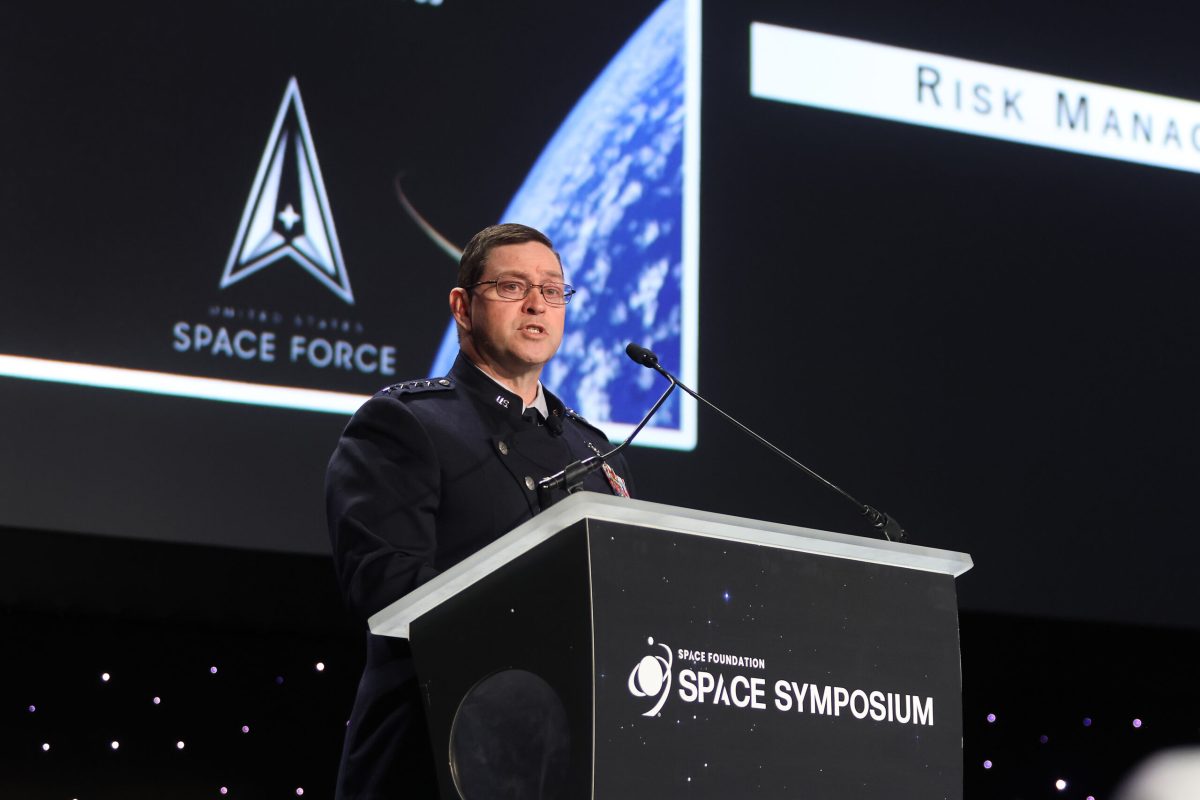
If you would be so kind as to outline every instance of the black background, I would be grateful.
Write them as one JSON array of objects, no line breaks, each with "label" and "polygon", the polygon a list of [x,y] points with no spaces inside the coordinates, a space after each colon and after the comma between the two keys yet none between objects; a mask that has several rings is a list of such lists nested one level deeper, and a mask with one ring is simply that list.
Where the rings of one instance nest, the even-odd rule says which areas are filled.
[{"label": "black background", "polygon": [[[978,566],[958,583],[965,608],[1195,625],[1197,602],[1190,567],[1199,552],[1186,524],[1196,471],[1191,403],[1197,340],[1191,309],[1199,282],[1187,258],[1197,239],[1187,192],[1196,176],[760,100],[747,95],[749,18],[1184,97],[1196,94],[1178,83],[1187,48],[1164,30],[1152,7],[1092,13],[1081,6],[956,10],[935,5],[859,15],[831,3],[761,5],[759,14],[716,4],[706,9],[701,376],[712,397],[859,498],[896,515],[920,543],[972,553]],[[709,415],[702,415],[698,452],[714,476],[701,492],[673,484],[669,502],[838,530],[857,530],[840,499],[792,474]]]},{"label": "black background", "polygon": [[[958,583],[965,609],[1194,627],[1199,605],[1190,566],[1200,551],[1189,525],[1196,471],[1195,384],[1194,175],[758,100],[748,94],[749,21],[759,20],[1185,98],[1196,97],[1188,20],[1167,5],[1006,4],[1002,7],[762,2],[704,8],[700,390],[859,498],[898,516],[917,543],[972,553],[978,566]],[[589,4],[448,2],[438,8],[406,2],[90,6],[56,3],[7,7],[0,35],[5,114],[2,131],[0,351],[159,369],[176,366],[168,326],[224,299],[215,288],[287,77],[298,76],[367,338],[404,344],[399,378],[422,376],[444,329],[453,265],[403,218],[391,185],[398,171],[424,214],[456,242],[496,219],[571,105],[652,8],[652,3]],[[321,504],[323,467],[344,419],[325,415],[0,379],[0,520],[5,526],[311,553],[327,548]],[[701,409],[698,448],[690,454],[642,449],[631,460],[644,499],[825,529],[867,534],[852,508]],[[300,271],[279,269],[240,285],[246,305],[292,293],[286,312],[342,313],[341,303]],[[388,381],[353,375],[334,388],[365,393]]]}]

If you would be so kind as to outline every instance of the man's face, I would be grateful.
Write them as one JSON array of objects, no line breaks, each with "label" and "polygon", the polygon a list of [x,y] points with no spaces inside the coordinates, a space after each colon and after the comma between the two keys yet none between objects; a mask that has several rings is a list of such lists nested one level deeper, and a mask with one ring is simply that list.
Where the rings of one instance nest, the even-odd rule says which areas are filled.
[{"label": "man's face", "polygon": [[[566,307],[547,304],[538,288],[532,288],[523,300],[509,300],[499,296],[493,284],[475,287],[458,296],[459,302],[452,305],[456,318],[466,333],[477,360],[508,378],[537,371],[556,353],[562,339]],[[529,284],[562,283],[563,275],[558,260],[550,249],[537,241],[496,247],[490,251],[480,281],[490,281],[502,278],[518,278]]]}]

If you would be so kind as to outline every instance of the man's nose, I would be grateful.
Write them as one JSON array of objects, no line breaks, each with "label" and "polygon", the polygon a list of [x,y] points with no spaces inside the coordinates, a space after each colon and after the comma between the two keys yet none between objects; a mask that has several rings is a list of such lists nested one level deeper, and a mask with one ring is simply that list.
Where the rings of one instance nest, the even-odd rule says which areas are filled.
[{"label": "man's nose", "polygon": [[531,286],[528,294],[525,299],[524,304],[525,310],[530,313],[542,313],[548,308],[540,288],[536,286]]}]

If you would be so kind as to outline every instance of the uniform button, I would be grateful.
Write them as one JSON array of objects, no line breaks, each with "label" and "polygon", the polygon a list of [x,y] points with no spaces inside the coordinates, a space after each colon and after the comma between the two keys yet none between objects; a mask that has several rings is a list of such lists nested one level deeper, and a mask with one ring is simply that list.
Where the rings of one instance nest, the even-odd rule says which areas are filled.
[{"label": "uniform button", "polygon": [[449,386],[451,382],[447,379],[443,378],[438,381],[438,383],[443,386]]},{"label": "uniform button", "polygon": [[497,446],[499,451],[502,455],[507,455],[509,451],[509,448],[505,441],[500,441]]},{"label": "uniform button", "polygon": [[532,491],[535,487],[535,483],[532,477],[526,475],[525,479],[525,483],[527,488]]}]

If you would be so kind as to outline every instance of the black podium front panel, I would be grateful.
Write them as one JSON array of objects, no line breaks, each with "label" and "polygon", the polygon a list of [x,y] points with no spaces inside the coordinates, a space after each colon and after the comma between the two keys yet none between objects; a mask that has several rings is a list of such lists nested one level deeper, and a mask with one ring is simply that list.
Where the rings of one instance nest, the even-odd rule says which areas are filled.
[{"label": "black podium front panel", "polygon": [[593,520],[588,525],[595,659],[595,799],[640,797],[747,798],[962,798],[961,702],[955,586],[950,575]]},{"label": "black podium front panel", "polygon": [[[412,622],[411,637],[443,798],[511,799],[540,797],[565,799],[589,797],[592,761],[592,660],[586,536],[586,523],[580,521],[490,572]],[[544,730],[546,742],[530,740],[533,730]],[[472,761],[474,777],[462,774]],[[464,743],[462,733],[472,740]]]}]

